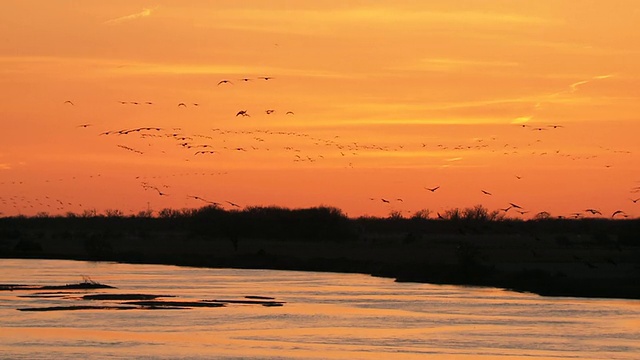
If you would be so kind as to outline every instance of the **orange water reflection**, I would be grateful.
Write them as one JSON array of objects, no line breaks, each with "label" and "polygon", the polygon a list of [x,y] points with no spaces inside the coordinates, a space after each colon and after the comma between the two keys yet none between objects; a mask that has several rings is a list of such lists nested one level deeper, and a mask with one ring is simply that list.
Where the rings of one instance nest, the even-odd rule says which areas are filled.
[{"label": "orange water reflection", "polygon": [[97,359],[109,358],[200,359],[211,358],[234,359],[383,359],[422,359],[431,356],[441,359],[603,359],[635,359],[640,350],[637,340],[640,336],[640,301],[549,298],[490,289],[395,283],[391,280],[353,274],[309,273],[276,271],[186,268],[167,266],[32,260],[0,260],[4,272],[0,283],[61,284],[77,281],[80,273],[119,288],[99,291],[107,293],[142,293],[175,295],[182,299],[220,299],[241,298],[247,295],[271,296],[287,303],[282,307],[231,304],[223,308],[197,308],[185,310],[100,310],[41,312],[21,312],[14,309],[25,307],[87,304],[84,300],[53,298],[23,298],[20,291],[0,292],[0,350],[11,358],[72,358],[80,356]]}]

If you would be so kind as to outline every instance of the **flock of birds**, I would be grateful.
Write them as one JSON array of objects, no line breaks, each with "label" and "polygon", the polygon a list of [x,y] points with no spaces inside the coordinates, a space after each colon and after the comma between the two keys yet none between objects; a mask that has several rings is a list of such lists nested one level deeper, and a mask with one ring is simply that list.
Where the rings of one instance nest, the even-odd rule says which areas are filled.
[{"label": "flock of birds", "polygon": [[[189,132],[185,127],[143,126],[100,131],[97,136],[117,139],[116,148],[140,156],[150,155],[163,156],[175,150],[187,161],[224,154],[255,152],[268,152],[275,158],[287,158],[296,163],[312,163],[331,160],[343,162],[345,168],[356,167],[359,155],[379,152],[420,151],[437,151],[453,153],[482,151],[506,155],[528,154],[532,155],[565,157],[574,160],[593,160],[599,155],[577,155],[564,152],[560,149],[539,151],[538,146],[543,142],[543,138],[535,138],[525,145],[503,142],[496,137],[478,138],[457,144],[442,142],[437,144],[419,143],[414,144],[372,143],[351,140],[337,135],[324,137],[296,131],[281,131],[258,128],[247,130],[232,130],[214,127],[206,132]],[[0,197],[0,203],[4,208],[13,207],[18,212],[31,208],[35,209],[44,206],[52,210],[63,211],[66,206],[82,206],[82,204],[47,197],[30,199],[24,196],[13,195],[8,197]],[[238,203],[230,200],[214,201],[203,195],[186,194],[186,199],[222,207],[241,208]],[[539,125],[517,124],[520,128],[537,133],[562,130],[566,126],[557,124],[543,124]],[[161,197],[170,196],[167,184],[156,185],[136,177],[144,191],[151,191]],[[222,79],[217,82],[217,87],[234,86],[236,82],[273,81],[274,77],[263,76],[254,78],[245,77],[234,81]],[[506,214],[512,211],[523,216],[531,211],[513,202],[506,202],[506,206],[498,210]],[[596,208],[587,208],[564,217],[606,216]],[[155,101],[129,101],[118,101],[122,106],[155,106]],[[404,203],[403,198],[371,197],[370,200],[379,200],[388,206],[397,203]],[[240,109],[230,114],[229,118],[245,118],[252,117],[248,109]],[[176,108],[199,107],[199,102],[177,102]],[[630,217],[624,210],[614,210],[610,217]],[[599,150],[619,154],[631,154],[630,151],[605,148]],[[260,111],[265,116],[275,116],[277,109],[267,108]],[[91,130],[95,125],[90,123],[81,123],[75,127],[85,130]],[[493,197],[495,191],[488,189],[477,189],[484,196]],[[424,186],[425,192],[434,193],[442,188],[438,186]],[[67,99],[62,105],[76,107],[76,102]],[[23,182],[7,181],[0,185],[21,185]],[[296,115],[292,110],[281,111],[286,117]],[[631,198],[632,204],[639,204],[640,198]],[[640,187],[631,188],[631,193],[640,192]],[[535,214],[539,217],[550,213],[542,211]],[[515,175],[516,180],[521,180],[523,176]],[[173,144],[174,150],[166,144]]]}]

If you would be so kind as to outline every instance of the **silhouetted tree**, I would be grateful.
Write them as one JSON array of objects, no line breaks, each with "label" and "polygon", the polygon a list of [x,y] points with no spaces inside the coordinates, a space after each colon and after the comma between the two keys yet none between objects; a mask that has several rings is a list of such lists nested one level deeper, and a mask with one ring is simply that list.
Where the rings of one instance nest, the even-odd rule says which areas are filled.
[{"label": "silhouetted tree", "polygon": [[426,209],[422,209],[417,211],[412,215],[412,219],[429,219],[431,212],[430,210]]}]

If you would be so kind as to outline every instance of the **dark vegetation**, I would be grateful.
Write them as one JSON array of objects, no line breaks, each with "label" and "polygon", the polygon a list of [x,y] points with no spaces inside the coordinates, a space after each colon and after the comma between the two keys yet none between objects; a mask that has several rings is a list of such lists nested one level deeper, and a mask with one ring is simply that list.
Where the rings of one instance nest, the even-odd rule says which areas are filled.
[{"label": "dark vegetation", "polygon": [[531,220],[506,218],[503,212],[490,211],[480,206],[445,211],[435,219],[425,209],[408,218],[394,212],[387,218],[362,217],[354,219],[346,217],[339,209],[328,207],[301,209],[287,209],[276,207],[250,207],[243,210],[229,211],[213,206],[196,209],[164,209],[154,217],[149,211],[131,217],[114,210],[101,215],[94,211],[57,217],[47,216],[0,218],[0,257],[78,259],[216,267],[260,268],[364,273],[407,281],[501,287],[547,295],[640,298],[640,219],[611,220],[602,218],[560,219],[541,213]]}]

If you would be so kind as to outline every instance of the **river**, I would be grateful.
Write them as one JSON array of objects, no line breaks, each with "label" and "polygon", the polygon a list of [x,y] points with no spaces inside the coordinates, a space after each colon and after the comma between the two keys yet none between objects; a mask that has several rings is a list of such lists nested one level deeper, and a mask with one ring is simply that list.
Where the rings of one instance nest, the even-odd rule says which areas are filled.
[{"label": "river", "polygon": [[258,299],[269,297],[285,304],[281,306],[229,303],[222,307],[175,309],[142,309],[122,310],[100,309],[50,311],[17,311],[22,309],[93,304],[98,302],[80,299],[87,291],[44,291],[28,290],[0,291],[0,359],[390,359],[636,359],[640,358],[640,300],[554,298],[495,289],[394,282],[390,279],[372,277],[367,275],[286,271],[196,268],[170,266],[51,260],[28,260],[0,259],[1,284],[61,285],[81,282],[83,277],[118,288],[94,290],[89,293],[124,294],[159,294],[176,296],[167,299],[189,301],[220,299]]}]

